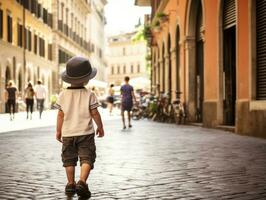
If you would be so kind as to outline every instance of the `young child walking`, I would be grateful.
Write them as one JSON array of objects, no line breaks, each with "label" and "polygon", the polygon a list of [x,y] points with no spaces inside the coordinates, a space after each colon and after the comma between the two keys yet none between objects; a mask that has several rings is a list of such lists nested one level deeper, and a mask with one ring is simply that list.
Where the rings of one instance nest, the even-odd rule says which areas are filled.
[{"label": "young child walking", "polygon": [[[65,188],[65,193],[68,195],[73,195],[76,193],[82,197],[90,198],[91,194],[86,182],[90,172],[93,169],[96,156],[96,150],[94,137],[95,133],[100,137],[104,137],[104,131],[101,117],[97,109],[99,104],[95,94],[84,87],[90,79],[94,78],[97,72],[96,68],[91,67],[89,60],[83,57],[75,56],[68,61],[66,65],[66,71],[61,74],[62,80],[72,85],[61,92],[55,106],[59,109],[57,117],[57,122],[56,139],[62,143],[62,161],[65,168],[68,182]],[[79,157],[81,168],[79,181],[75,183],[75,167]],[[95,132],[92,119],[96,123],[97,127]]]}]

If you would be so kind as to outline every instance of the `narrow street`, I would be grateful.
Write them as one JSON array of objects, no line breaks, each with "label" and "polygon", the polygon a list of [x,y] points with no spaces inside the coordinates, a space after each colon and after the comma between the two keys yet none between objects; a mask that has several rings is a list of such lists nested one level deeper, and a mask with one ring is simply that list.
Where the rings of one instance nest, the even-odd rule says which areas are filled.
[{"label": "narrow street", "polygon": [[[245,137],[222,131],[191,126],[181,126],[158,123],[145,120],[133,121],[133,129],[121,130],[120,117],[116,115],[104,120],[106,135],[103,139],[96,139],[97,147],[97,160],[88,182],[92,195],[92,199],[218,199],[266,199],[266,140],[249,137]],[[55,126],[46,127],[0,133],[0,199],[67,199],[64,193],[64,188],[66,181],[65,173],[61,161],[61,145],[55,139],[54,132]],[[78,199],[77,195],[72,199]],[[76,176],[78,181],[78,170]]]}]

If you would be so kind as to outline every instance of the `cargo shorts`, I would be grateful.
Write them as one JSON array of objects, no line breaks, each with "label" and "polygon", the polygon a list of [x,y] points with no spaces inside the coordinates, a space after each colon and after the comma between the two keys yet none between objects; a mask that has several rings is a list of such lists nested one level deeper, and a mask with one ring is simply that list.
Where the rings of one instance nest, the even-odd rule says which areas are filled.
[{"label": "cargo shorts", "polygon": [[62,148],[62,155],[61,153],[63,165],[65,167],[72,166],[76,166],[79,157],[81,166],[84,163],[88,163],[92,169],[94,168],[94,164],[96,157],[96,149],[95,142],[94,138],[95,134],[90,134],[88,135],[77,136],[71,137],[63,137],[62,139],[63,143]]}]

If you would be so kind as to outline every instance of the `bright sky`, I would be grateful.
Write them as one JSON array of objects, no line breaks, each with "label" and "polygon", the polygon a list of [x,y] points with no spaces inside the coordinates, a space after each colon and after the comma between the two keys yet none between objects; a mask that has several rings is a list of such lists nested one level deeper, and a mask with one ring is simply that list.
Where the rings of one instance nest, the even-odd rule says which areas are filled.
[{"label": "bright sky", "polygon": [[120,33],[127,32],[134,30],[134,26],[139,23],[138,22],[138,21],[140,17],[143,24],[143,20],[144,14],[149,14],[150,12],[150,8],[148,7],[143,7],[135,6],[134,4],[135,0],[108,0],[108,4],[105,7],[105,14],[107,21],[105,28],[106,35],[109,36]]}]

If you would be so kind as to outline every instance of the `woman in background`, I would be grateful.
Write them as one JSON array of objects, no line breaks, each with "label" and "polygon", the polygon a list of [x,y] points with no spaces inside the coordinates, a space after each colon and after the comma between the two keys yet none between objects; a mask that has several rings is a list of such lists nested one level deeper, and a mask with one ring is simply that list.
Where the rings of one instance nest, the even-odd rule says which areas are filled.
[{"label": "woman in background", "polygon": [[107,101],[110,115],[112,114],[113,105],[114,101],[114,88],[113,90],[114,84],[111,84],[109,88],[108,93]]},{"label": "woman in background", "polygon": [[10,119],[11,121],[14,120],[14,116],[16,111],[16,105],[17,93],[17,89],[14,85],[13,81],[11,79],[8,83],[7,87],[5,91],[5,98],[7,105],[8,110],[10,114]]},{"label": "woman in background", "polygon": [[28,85],[26,89],[25,90],[25,100],[26,104],[27,120],[29,117],[29,111],[30,113],[30,119],[32,119],[33,108],[34,102],[34,97],[35,93],[33,87],[31,83],[28,83]]}]

